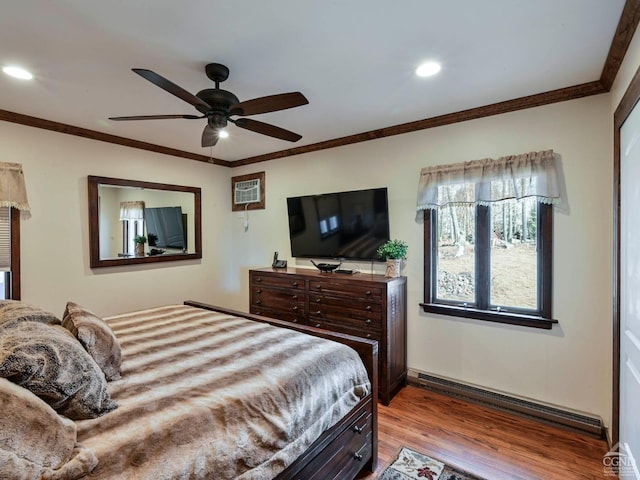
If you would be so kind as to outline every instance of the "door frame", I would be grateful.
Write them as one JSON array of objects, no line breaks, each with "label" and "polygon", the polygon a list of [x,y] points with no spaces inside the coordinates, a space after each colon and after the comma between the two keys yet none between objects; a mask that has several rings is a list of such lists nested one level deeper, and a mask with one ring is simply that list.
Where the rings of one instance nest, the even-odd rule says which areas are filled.
[{"label": "door frame", "polygon": [[620,343],[621,337],[620,322],[621,264],[620,265],[621,248],[620,241],[621,227],[620,210],[621,206],[620,175],[621,150],[620,145],[620,129],[640,100],[640,67],[638,69],[614,112],[614,159],[613,198],[614,202],[613,219],[613,384],[612,407],[611,444],[616,445],[619,440],[620,400]]}]

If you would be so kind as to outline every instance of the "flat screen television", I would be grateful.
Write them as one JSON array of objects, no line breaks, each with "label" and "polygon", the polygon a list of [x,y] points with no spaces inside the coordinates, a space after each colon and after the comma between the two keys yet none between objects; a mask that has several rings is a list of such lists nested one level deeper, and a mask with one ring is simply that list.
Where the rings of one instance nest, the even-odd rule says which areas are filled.
[{"label": "flat screen television", "polygon": [[287,198],[287,204],[292,257],[345,259],[360,260],[380,260],[375,253],[379,246],[390,239],[389,232],[388,197],[386,187],[362,190],[293,197]]},{"label": "flat screen television", "polygon": [[145,208],[145,217],[149,246],[154,247],[187,250],[186,239],[185,224],[180,206],[175,207],[167,207]]}]

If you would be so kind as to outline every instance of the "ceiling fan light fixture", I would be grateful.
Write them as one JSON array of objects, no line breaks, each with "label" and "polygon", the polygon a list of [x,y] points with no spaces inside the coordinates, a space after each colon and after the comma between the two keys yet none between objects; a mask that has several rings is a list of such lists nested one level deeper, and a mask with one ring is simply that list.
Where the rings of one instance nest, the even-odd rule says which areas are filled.
[{"label": "ceiling fan light fixture", "polygon": [[25,69],[15,66],[9,65],[2,68],[3,72],[8,75],[19,79],[26,80],[30,80],[34,77],[30,72]]},{"label": "ceiling fan light fixture", "polygon": [[415,71],[415,74],[420,77],[427,77],[432,76],[438,73],[441,69],[441,65],[437,62],[433,61],[429,61],[422,64],[417,67]]},{"label": "ceiling fan light fixture", "polygon": [[222,130],[222,129],[218,131],[218,137],[222,139],[227,138],[229,137],[229,133],[225,130]]}]

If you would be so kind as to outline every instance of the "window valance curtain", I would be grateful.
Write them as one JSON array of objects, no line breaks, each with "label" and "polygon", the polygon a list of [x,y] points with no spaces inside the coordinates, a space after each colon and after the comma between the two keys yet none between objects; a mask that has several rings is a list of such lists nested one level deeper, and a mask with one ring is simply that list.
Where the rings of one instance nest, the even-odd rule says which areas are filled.
[{"label": "window valance curtain", "polygon": [[17,163],[0,162],[0,207],[13,207],[20,211],[21,218],[25,219],[31,217],[30,207],[28,202],[23,172],[21,164]]},{"label": "window valance curtain", "polygon": [[145,201],[126,201],[124,202],[120,202],[120,220],[142,220],[144,217]]},{"label": "window valance curtain", "polygon": [[[539,202],[554,204],[561,202],[561,197],[557,166],[553,150],[541,151],[503,157],[496,159],[484,159],[440,166],[426,167],[421,170],[417,200],[417,210],[435,209],[450,204],[475,204],[486,205],[508,199],[520,199],[528,197],[536,197]],[[449,186],[473,184],[475,188],[457,189],[455,199],[448,195],[439,195],[439,189]]]}]

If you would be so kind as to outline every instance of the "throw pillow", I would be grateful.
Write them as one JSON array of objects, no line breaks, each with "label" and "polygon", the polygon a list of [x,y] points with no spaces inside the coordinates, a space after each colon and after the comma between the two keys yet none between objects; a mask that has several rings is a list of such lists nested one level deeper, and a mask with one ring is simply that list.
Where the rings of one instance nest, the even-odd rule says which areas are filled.
[{"label": "throw pillow", "polygon": [[106,322],[92,312],[73,302],[68,302],[63,317],[62,325],[75,336],[105,374],[107,381],[120,379],[121,357],[121,348],[115,334]]},{"label": "throw pillow", "polygon": [[0,300],[0,326],[10,322],[33,321],[54,325],[60,325],[61,321],[53,314],[38,307],[20,301],[12,300]]},{"label": "throw pillow", "polygon": [[97,365],[76,339],[67,330],[60,326],[53,326],[31,321],[24,321],[4,326],[0,331],[0,376],[26,388],[41,398],[58,412],[72,419],[80,419],[95,418],[116,408],[117,404],[110,398],[105,377]]}]

